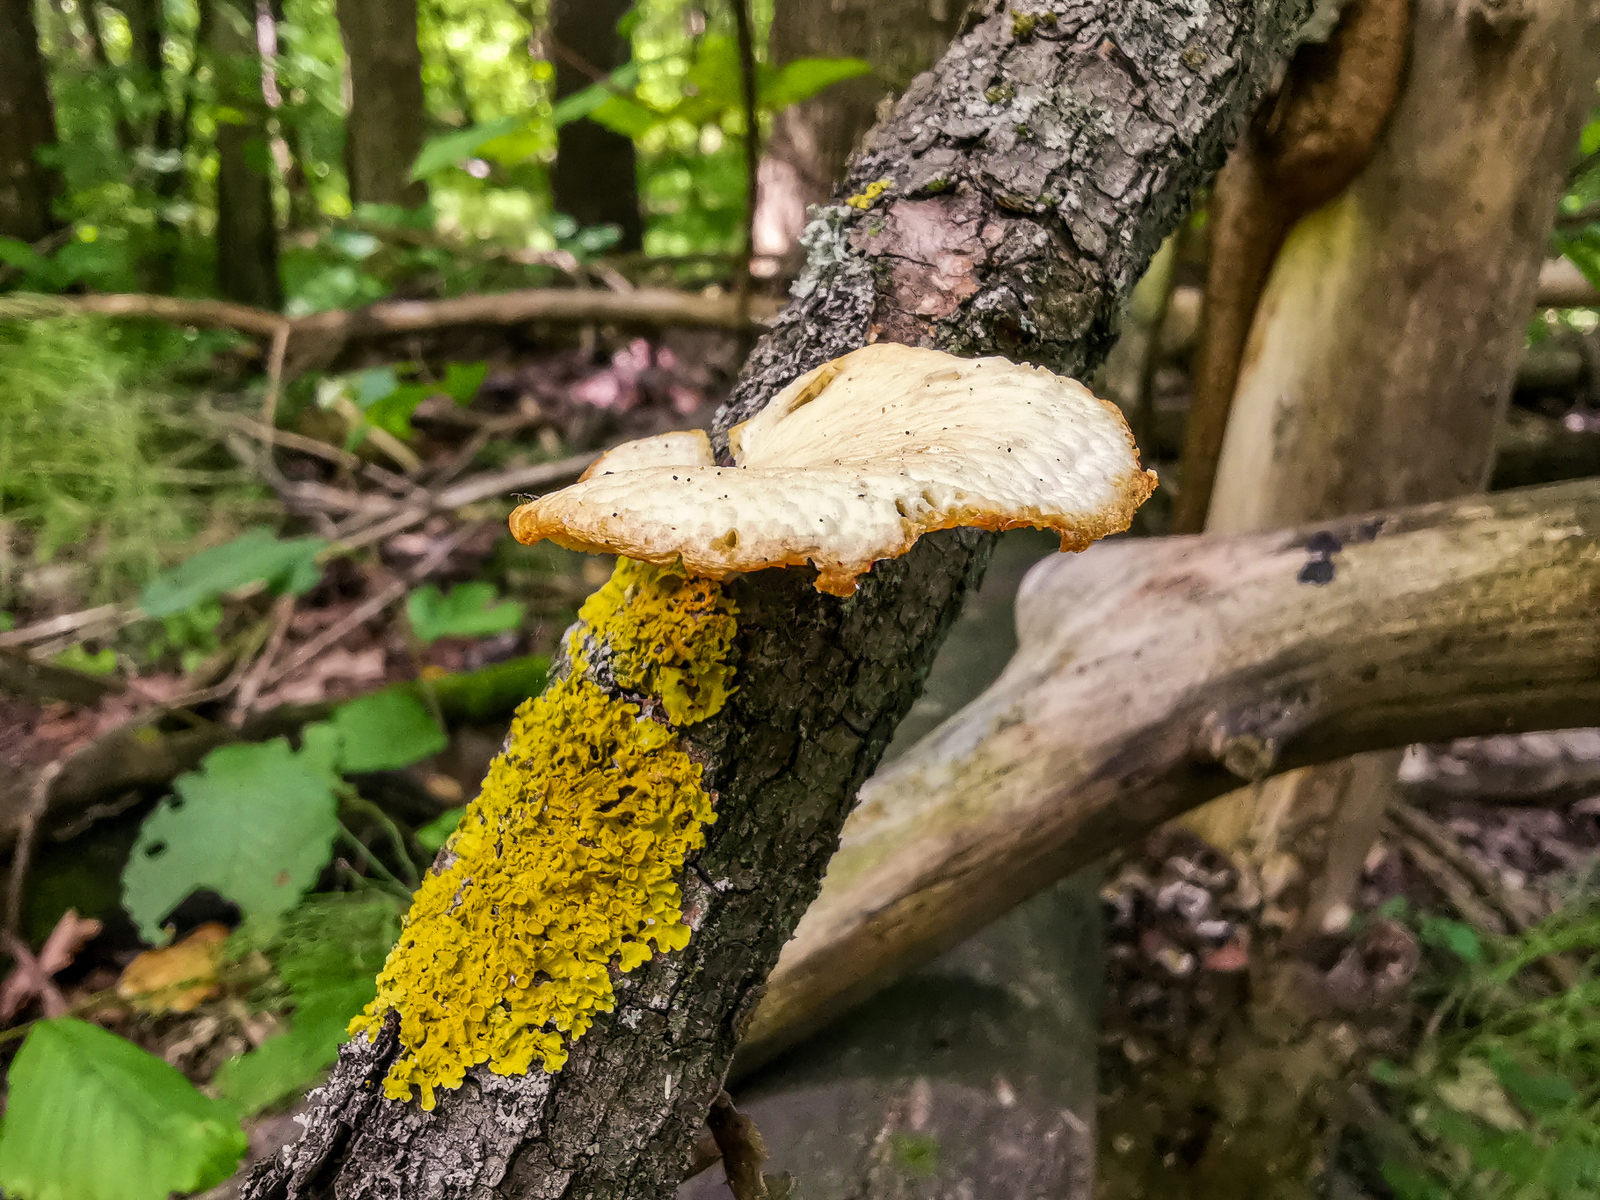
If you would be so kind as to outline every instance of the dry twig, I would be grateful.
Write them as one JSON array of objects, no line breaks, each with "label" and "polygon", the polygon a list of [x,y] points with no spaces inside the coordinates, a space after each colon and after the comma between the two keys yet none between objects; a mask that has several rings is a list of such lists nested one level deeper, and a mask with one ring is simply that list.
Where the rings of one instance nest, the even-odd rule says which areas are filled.
[{"label": "dry twig", "polygon": [[768,1156],[767,1147],[752,1120],[737,1109],[727,1091],[721,1091],[713,1102],[707,1118],[707,1123],[723,1162],[729,1188],[736,1200],[765,1200],[769,1193],[760,1168]]},{"label": "dry twig", "polygon": [[19,824],[10,870],[6,900],[5,929],[9,938],[20,938],[23,902],[30,862],[37,840],[40,823],[49,806],[51,790],[64,765],[63,759],[56,759],[41,769],[32,784],[27,807]]}]

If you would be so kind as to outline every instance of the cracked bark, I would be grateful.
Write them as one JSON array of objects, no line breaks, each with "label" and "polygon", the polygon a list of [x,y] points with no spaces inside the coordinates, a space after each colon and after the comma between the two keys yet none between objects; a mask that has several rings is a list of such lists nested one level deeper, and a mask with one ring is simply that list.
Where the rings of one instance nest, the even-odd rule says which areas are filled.
[{"label": "cracked bark", "polygon": [[[807,571],[763,571],[730,585],[740,608],[738,690],[722,714],[683,735],[705,757],[720,816],[684,883],[685,917],[697,931],[688,948],[617,979],[617,1010],[578,1041],[560,1074],[502,1078],[478,1067],[431,1112],[383,1098],[377,1084],[396,1049],[393,1021],[375,1043],[352,1042],[307,1115],[304,1137],[258,1169],[241,1193],[250,1200],[314,1197],[649,1198],[670,1196],[777,954],[817,891],[846,813],[918,690],[945,631],[981,575],[993,539],[970,529],[927,536],[904,559],[880,564],[846,601],[815,593]],[[1215,169],[1310,9],[1307,0],[1134,1],[1101,6],[1053,0],[1030,21],[999,8],[980,15],[936,69],[917,80],[853,165],[847,193],[886,178],[894,183],[869,211],[827,209],[807,231],[808,267],[775,330],[758,346],[717,426],[718,438],[801,372],[876,339],[935,345],[966,355],[997,354],[1084,376],[1111,344],[1118,305],[1166,231],[1187,211],[1191,191]]]}]

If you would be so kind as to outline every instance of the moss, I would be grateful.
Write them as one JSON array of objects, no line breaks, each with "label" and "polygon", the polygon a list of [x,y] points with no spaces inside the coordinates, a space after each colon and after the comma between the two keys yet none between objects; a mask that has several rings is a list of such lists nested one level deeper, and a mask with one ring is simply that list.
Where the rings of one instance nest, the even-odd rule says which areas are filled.
[{"label": "moss", "polygon": [[[581,660],[573,673],[518,709],[505,752],[492,764],[480,794],[446,846],[445,867],[425,880],[378,980],[378,996],[349,1028],[375,1036],[390,1009],[399,1012],[402,1052],[385,1079],[385,1095],[404,1100],[419,1090],[423,1109],[433,1108],[436,1088],[457,1088],[470,1067],[484,1063],[499,1074],[522,1074],[537,1064],[552,1072],[563,1067],[571,1043],[614,1006],[613,971],[631,971],[658,953],[683,949],[691,933],[682,920],[679,877],[688,856],[704,844],[704,826],[716,819],[701,767],[682,749],[674,727],[641,714],[640,705],[617,700],[585,677]],[[595,642],[609,648],[612,673],[623,686],[651,693],[674,724],[703,720],[723,707],[730,687],[734,607],[717,585],[622,559],[612,579],[581,611]]]},{"label": "moss", "polygon": [[862,192],[849,197],[843,202],[848,206],[864,211],[868,210],[875,201],[885,192],[893,186],[893,180],[889,178],[883,178],[868,184]]}]

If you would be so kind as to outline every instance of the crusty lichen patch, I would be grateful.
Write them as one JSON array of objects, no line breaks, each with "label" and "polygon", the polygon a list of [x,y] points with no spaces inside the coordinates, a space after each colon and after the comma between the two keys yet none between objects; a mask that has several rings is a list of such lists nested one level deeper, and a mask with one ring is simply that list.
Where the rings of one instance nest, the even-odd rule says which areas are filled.
[{"label": "crusty lichen patch", "polygon": [[[446,848],[445,865],[419,888],[399,941],[378,978],[378,996],[349,1028],[375,1036],[391,1008],[399,1013],[402,1052],[385,1079],[385,1095],[403,1101],[419,1090],[423,1109],[433,1108],[436,1089],[459,1087],[469,1067],[484,1063],[501,1075],[562,1068],[571,1043],[615,1003],[611,973],[631,971],[656,953],[683,949],[691,934],[681,915],[680,872],[715,817],[701,767],[684,751],[674,728],[611,696],[585,677],[580,654],[573,673],[518,710],[507,745]],[[704,720],[723,706],[731,684],[735,609],[715,583],[688,580],[669,570],[621,560],[613,578],[581,610],[592,644],[608,648],[612,673],[622,686],[655,696],[674,726]]]}]

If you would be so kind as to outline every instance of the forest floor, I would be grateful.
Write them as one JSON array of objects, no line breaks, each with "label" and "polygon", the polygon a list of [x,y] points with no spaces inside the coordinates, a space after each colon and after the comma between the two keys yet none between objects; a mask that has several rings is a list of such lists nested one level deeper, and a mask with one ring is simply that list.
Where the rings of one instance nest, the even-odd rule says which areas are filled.
[{"label": "forest floor", "polygon": [[[273,415],[260,396],[206,386],[185,393],[188,439],[167,452],[194,474],[236,480],[224,504],[270,516],[281,534],[319,539],[314,584],[276,596],[258,583],[220,589],[166,620],[138,619],[132,591],[97,593],[93,543],[11,571],[0,653],[45,666],[8,675],[0,692],[0,779],[71,778],[67,802],[32,808],[32,792],[5,796],[8,835],[24,844],[7,881],[13,968],[0,990],[0,1055],[9,1056],[38,1017],[81,1013],[157,1055],[203,1087],[289,1026],[284,949],[228,942],[240,910],[205,891],[166,914],[174,945],[151,951],[121,904],[123,871],[157,802],[198,757],[143,770],[131,746],[216,729],[217,741],[298,733],[342,703],[386,687],[415,687],[449,732],[438,750],[399,768],[352,771],[340,814],[346,837],[312,882],[313,894],[365,901],[423,868],[501,745],[511,708],[537,684],[583,599],[609,576],[609,564],[547,546],[518,547],[504,531],[515,493],[572,480],[604,446],[669,429],[704,426],[732,381],[741,347],[731,335],[679,331],[652,338],[594,337],[558,350],[501,347],[488,353],[469,395],[451,400],[428,378],[407,438],[345,444],[367,372],[345,392],[287,393]],[[1600,738],[1576,733],[1414,748],[1390,826],[1372,851],[1348,927],[1287,951],[1283,878],[1246,872],[1188,834],[1167,830],[1108,865],[1103,891],[1105,1008],[1100,1039],[1098,1196],[1295,1196],[1317,1175],[1329,1195],[1431,1197],[1424,1182],[1470,1171],[1497,1152],[1548,1176],[1583,1150],[1600,1163],[1600,1136],[1564,1124],[1517,1090],[1530,1079],[1573,1078],[1591,1108],[1600,1055],[1588,954],[1598,947],[1592,874],[1600,844]],[[267,1153],[296,1133],[291,1099],[316,1065],[253,1108],[251,1155]],[[369,978],[399,908],[384,899],[371,946],[349,952]],[[1565,1023],[1589,1024],[1558,1063],[1540,1040]],[[1481,1146],[1439,1124],[1448,1109],[1501,1140]],[[197,548],[241,531],[241,517],[204,528]],[[30,559],[26,535],[10,529],[9,564]],[[945,713],[914,713],[920,731]],[[1544,1013],[1531,1036],[1524,1016]]]}]

